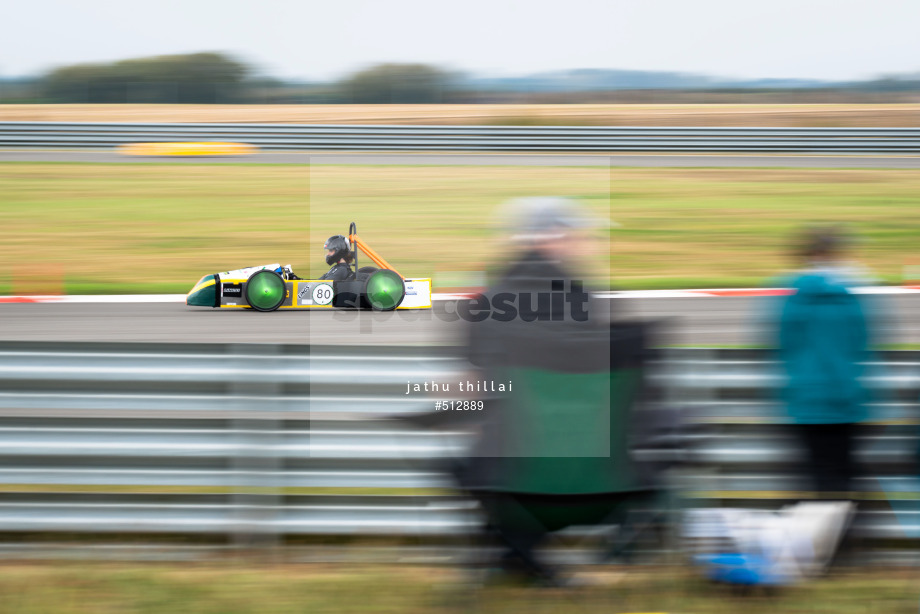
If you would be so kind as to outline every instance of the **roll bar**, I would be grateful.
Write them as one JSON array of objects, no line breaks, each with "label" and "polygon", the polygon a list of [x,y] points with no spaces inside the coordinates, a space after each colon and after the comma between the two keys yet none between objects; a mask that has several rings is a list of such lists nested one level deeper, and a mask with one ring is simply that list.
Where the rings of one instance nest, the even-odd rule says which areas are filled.
[{"label": "roll bar", "polygon": [[358,237],[357,233],[356,222],[351,222],[349,229],[349,233],[348,237],[350,242],[355,246],[354,253],[356,272],[358,268],[358,248],[374,262],[379,268],[393,270],[402,278],[404,277],[391,265],[371,248],[363,240]]}]

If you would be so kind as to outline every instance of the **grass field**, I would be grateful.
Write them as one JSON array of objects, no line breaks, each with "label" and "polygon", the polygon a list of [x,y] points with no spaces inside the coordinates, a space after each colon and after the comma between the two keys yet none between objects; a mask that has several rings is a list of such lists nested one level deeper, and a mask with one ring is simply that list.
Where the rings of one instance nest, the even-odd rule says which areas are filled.
[{"label": "grass field", "polygon": [[178,122],[351,124],[515,125],[703,126],[812,127],[903,127],[920,126],[920,104],[552,104],[338,105],[206,105],[120,104],[116,105],[60,104],[30,105],[0,104],[0,121],[123,122]]},{"label": "grass field", "polygon": [[612,568],[583,571],[578,576],[591,581],[589,587],[565,590],[504,587],[471,588],[459,571],[443,567],[397,566],[343,566],[247,564],[228,562],[221,564],[114,564],[77,562],[72,563],[0,565],[0,614],[102,614],[106,613],[155,614],[163,613],[204,614],[346,613],[513,612],[545,614],[610,614],[644,612],[718,614],[744,611],[748,614],[804,613],[817,614],[912,614],[918,610],[918,593],[915,570],[879,570],[829,577],[807,585],[785,589],[770,595],[736,596],[723,587],[708,584],[686,569],[638,568]]},{"label": "grass field", "polygon": [[888,282],[900,282],[905,264],[920,264],[916,248],[917,224],[920,220],[920,174],[910,170],[754,169],[612,169],[589,167],[362,166],[5,163],[0,164],[0,224],[5,234],[0,246],[0,293],[42,293],[62,288],[70,293],[185,292],[203,274],[269,262],[291,263],[302,276],[324,272],[322,241],[331,234],[346,233],[348,221],[358,221],[361,236],[406,276],[428,276],[447,271],[481,270],[500,262],[508,244],[490,229],[496,205],[516,196],[559,194],[577,197],[599,216],[612,218],[619,226],[601,232],[600,240],[610,242],[610,256],[585,265],[609,278],[620,288],[716,287],[761,284],[791,264],[787,253],[792,232],[806,221],[847,221],[863,240],[855,255]]}]

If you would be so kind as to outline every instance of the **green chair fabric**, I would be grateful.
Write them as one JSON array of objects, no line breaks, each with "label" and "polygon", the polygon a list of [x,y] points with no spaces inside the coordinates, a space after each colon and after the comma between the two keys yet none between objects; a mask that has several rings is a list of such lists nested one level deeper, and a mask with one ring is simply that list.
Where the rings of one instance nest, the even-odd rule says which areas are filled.
[{"label": "green chair fabric", "polygon": [[579,495],[626,492],[641,489],[642,485],[629,452],[629,423],[631,410],[640,387],[642,374],[640,369],[622,369],[590,373],[567,373],[531,368],[506,368],[501,377],[514,382],[515,392],[500,409],[507,412],[506,448],[501,461],[504,465],[502,490],[510,492],[562,495]]}]

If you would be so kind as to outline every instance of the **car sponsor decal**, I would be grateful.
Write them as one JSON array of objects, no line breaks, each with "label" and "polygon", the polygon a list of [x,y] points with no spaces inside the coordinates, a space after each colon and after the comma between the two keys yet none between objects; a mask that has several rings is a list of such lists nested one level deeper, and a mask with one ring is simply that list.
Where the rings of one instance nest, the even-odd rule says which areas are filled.
[{"label": "car sponsor decal", "polygon": [[242,297],[242,284],[224,284],[222,288],[222,296],[227,297],[238,298]]}]

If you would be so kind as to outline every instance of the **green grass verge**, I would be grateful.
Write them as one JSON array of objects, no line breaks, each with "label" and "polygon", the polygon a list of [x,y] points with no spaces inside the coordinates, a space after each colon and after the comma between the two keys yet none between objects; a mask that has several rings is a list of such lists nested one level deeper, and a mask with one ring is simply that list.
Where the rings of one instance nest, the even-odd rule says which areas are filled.
[{"label": "green grass verge", "polygon": [[551,614],[562,612],[577,614],[645,612],[717,614],[743,611],[748,614],[806,612],[813,614],[915,614],[918,598],[914,570],[885,570],[833,576],[796,587],[742,596],[699,579],[693,571],[680,568],[597,568],[578,572],[590,585],[579,589],[553,590],[507,586],[473,587],[457,569],[411,565],[272,565],[239,559],[222,563],[147,564],[101,563],[7,564],[0,567],[0,614],[82,614],[111,612],[145,614],[256,614],[335,612],[400,613],[461,612]]},{"label": "green grass verge", "polygon": [[184,293],[204,274],[269,262],[291,263],[302,277],[324,273],[321,242],[356,220],[361,236],[406,276],[426,277],[452,271],[476,271],[499,265],[508,257],[508,240],[490,230],[493,211],[502,201],[519,196],[562,194],[578,198],[597,215],[615,220],[620,225],[602,233],[585,272],[622,289],[745,287],[767,284],[790,265],[789,246],[794,231],[807,221],[848,221],[863,240],[856,254],[885,282],[901,282],[904,264],[915,264],[916,225],[920,218],[920,175],[910,170],[848,169],[775,169],[538,167],[293,165],[0,163],[0,219],[6,238],[0,245],[0,293]]}]

